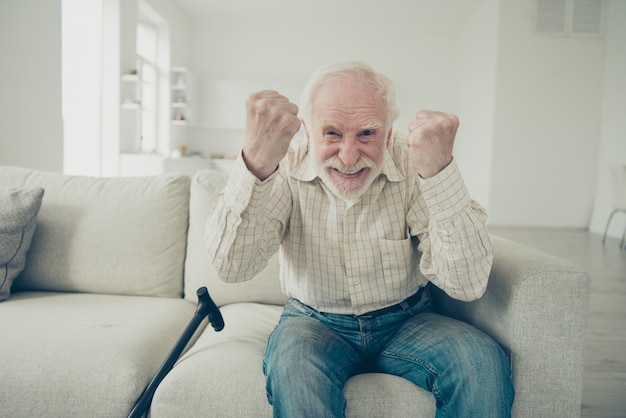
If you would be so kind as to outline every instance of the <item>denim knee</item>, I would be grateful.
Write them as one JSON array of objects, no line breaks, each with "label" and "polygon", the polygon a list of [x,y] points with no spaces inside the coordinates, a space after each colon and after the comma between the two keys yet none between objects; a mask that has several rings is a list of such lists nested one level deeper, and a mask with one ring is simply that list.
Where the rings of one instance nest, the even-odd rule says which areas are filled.
[{"label": "denim knee", "polygon": [[263,364],[263,370],[266,377],[266,393],[268,401],[273,407],[274,416],[287,417],[311,416],[328,417],[342,416],[346,406],[343,388],[350,374],[351,351],[349,346],[342,344],[341,339],[333,339],[332,332],[317,320],[307,317],[287,316],[282,318],[274,332],[270,335]]}]

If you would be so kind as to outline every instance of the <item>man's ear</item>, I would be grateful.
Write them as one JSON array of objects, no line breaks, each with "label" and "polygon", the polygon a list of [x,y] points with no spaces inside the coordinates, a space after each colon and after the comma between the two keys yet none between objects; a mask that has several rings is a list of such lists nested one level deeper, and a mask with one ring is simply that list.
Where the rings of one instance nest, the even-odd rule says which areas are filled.
[{"label": "man's ear", "polygon": [[390,128],[387,136],[386,145],[387,149],[390,146],[392,137],[393,137],[393,128],[394,127]]}]

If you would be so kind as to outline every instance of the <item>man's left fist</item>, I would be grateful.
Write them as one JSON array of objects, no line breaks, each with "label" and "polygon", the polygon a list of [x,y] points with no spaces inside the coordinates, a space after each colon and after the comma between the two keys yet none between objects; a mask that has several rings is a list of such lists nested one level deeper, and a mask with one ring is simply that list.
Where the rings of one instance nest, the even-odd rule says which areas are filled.
[{"label": "man's left fist", "polygon": [[440,112],[425,110],[417,112],[416,119],[409,126],[409,134],[407,138],[410,159],[413,167],[420,176],[425,179],[436,175],[452,161],[452,153],[455,136],[459,125],[459,120],[456,116]]}]

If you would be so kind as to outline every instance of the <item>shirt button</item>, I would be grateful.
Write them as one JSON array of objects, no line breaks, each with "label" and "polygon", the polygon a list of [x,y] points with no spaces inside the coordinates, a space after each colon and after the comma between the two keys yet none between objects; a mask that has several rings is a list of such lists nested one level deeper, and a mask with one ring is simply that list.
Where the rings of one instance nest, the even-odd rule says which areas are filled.
[{"label": "shirt button", "polygon": [[358,281],[354,281],[354,286],[356,287],[360,287],[360,282]]},{"label": "shirt button", "polygon": [[449,252],[453,254],[456,253],[456,247],[452,246],[451,245],[448,249]]}]

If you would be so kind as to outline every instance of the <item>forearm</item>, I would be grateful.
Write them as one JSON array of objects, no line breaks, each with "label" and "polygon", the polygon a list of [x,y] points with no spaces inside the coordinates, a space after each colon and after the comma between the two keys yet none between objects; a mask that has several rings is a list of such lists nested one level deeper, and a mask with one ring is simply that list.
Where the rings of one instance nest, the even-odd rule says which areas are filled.
[{"label": "forearm", "polygon": [[282,223],[279,219],[282,215],[278,210],[281,202],[273,194],[276,175],[261,183],[246,169],[243,161],[239,159],[207,222],[205,240],[210,259],[220,278],[227,282],[239,282],[249,280],[265,267],[268,259],[277,251]]},{"label": "forearm", "polygon": [[442,175],[428,182],[422,182],[423,201],[428,217],[428,221],[423,233],[419,235],[420,240],[419,249],[421,253],[420,270],[430,281],[453,298],[465,301],[471,301],[480,298],[485,291],[493,258],[491,245],[485,224],[486,220],[486,212],[475,202],[471,200],[454,162],[440,174]]},{"label": "forearm", "polygon": [[461,214],[455,219],[439,225],[433,225],[429,232],[429,239],[420,243],[422,254],[420,262],[420,268],[423,274],[435,285],[443,290],[452,298],[464,301],[470,301],[478,299],[482,296],[486,288],[493,258],[493,254],[490,241],[485,228],[476,218],[474,214],[475,209],[472,204],[465,213]]}]

